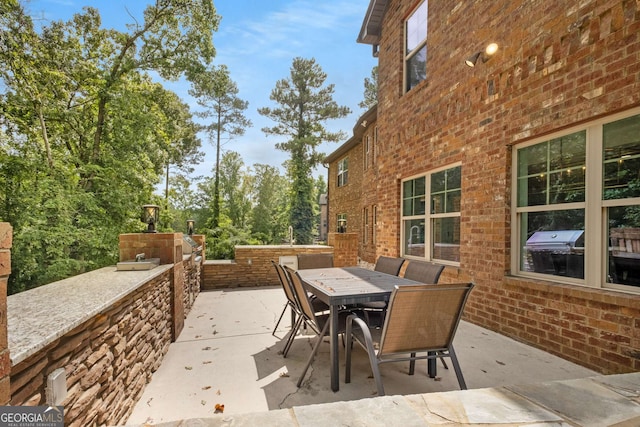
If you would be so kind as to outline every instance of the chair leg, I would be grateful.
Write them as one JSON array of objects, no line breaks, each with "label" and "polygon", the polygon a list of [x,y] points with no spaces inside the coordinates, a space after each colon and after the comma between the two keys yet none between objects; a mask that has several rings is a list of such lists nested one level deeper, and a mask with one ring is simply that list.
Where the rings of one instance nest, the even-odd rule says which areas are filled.
[{"label": "chair leg", "polygon": [[440,359],[442,363],[444,368],[447,369],[449,369],[447,364],[444,358],[444,357],[441,356]]},{"label": "chair leg", "polygon": [[461,369],[456,355],[452,345],[449,349],[449,356],[450,354],[452,364],[461,390],[466,390],[467,388]]},{"label": "chair leg", "polygon": [[272,333],[273,336],[275,336],[276,331],[285,313],[288,306],[288,302],[284,307],[280,316],[276,324]]},{"label": "chair leg", "polygon": [[294,326],[291,330],[290,334],[283,350],[283,357],[286,357],[288,352],[299,329],[303,320],[304,320],[302,316],[299,316]]},{"label": "chair leg", "polygon": [[409,375],[414,375],[415,371],[415,361],[416,353],[414,352],[415,353],[411,353],[410,356],[412,359],[410,360]]},{"label": "chair leg", "polygon": [[297,387],[300,387],[305,376],[316,355],[322,341],[327,332],[330,322],[328,318],[321,332],[318,336],[317,342],[316,343],[304,369],[297,383]]}]

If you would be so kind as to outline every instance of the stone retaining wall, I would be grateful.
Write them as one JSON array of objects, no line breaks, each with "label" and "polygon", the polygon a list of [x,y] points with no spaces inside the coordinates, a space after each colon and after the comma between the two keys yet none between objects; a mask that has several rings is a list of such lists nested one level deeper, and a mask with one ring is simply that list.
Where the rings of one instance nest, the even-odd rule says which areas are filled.
[{"label": "stone retaining wall", "polygon": [[171,341],[171,290],[170,281],[171,269],[153,279],[105,311],[96,315],[36,353],[11,368],[11,405],[45,405],[45,387],[48,375],[58,368],[64,368],[66,375],[67,397],[60,403],[65,408],[65,426],[112,425],[121,424],[125,422],[152,374],[160,365]]}]

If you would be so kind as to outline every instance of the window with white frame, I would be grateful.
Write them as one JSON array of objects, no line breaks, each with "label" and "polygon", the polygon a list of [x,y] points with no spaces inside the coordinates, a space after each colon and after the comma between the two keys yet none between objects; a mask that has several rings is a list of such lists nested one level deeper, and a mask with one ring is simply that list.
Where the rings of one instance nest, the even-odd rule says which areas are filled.
[{"label": "window with white frame", "polygon": [[370,162],[369,160],[370,158],[370,136],[366,135],[364,138],[363,148],[364,152],[364,170],[367,170]]},{"label": "window with white frame", "polygon": [[372,232],[372,243],[374,244],[376,243],[377,233],[377,205],[372,206],[372,217],[373,215],[372,222],[373,227]]},{"label": "window with white frame", "polygon": [[513,265],[515,274],[538,276],[553,276],[557,280],[597,287],[640,290],[640,110],[635,112],[603,119],[558,135],[518,146],[514,151],[514,180],[515,186],[513,232],[515,247]]},{"label": "window with white frame", "polygon": [[375,165],[377,160],[378,140],[378,129],[377,125],[374,129],[373,148],[373,164]]},{"label": "window with white frame", "polygon": [[337,186],[340,187],[346,185],[348,181],[348,157],[346,157],[341,160],[338,163],[337,182]]},{"label": "window with white frame", "polygon": [[426,79],[427,37],[427,23],[428,9],[427,0],[425,0],[414,10],[405,22],[405,49],[404,53],[405,81],[405,92],[408,92],[422,81]]},{"label": "window with white frame", "polygon": [[402,256],[421,258],[452,264],[458,264],[460,260],[460,213],[461,191],[461,165],[455,165],[403,181],[402,186]]},{"label": "window with white frame", "polygon": [[364,223],[363,232],[363,244],[366,245],[370,242],[368,240],[370,224],[369,223],[369,210],[366,206],[363,210],[363,225]]}]

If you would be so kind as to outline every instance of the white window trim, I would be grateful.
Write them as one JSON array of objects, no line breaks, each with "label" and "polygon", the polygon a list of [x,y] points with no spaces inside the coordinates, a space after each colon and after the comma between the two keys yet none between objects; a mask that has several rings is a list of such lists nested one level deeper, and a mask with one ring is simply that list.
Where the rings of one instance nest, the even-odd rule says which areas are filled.
[{"label": "white window trim", "polygon": [[[345,157],[338,161],[337,176],[337,187],[342,187],[347,185],[348,183],[348,157]],[[344,166],[346,162],[346,169]],[[346,174],[346,179],[344,178],[345,176]]]},{"label": "white window trim", "polygon": [[[404,20],[403,24],[403,34],[404,38],[403,43],[403,84],[402,93],[405,94],[412,90],[407,88],[407,61],[415,55],[421,49],[427,44],[428,34],[428,26],[425,37],[411,52],[407,52],[407,31],[408,21],[419,8],[424,4],[426,4],[427,10],[427,22],[428,20],[428,0],[424,0],[424,1],[417,3],[411,11]],[[419,84],[427,79],[423,79]]]},{"label": "white window trim", "polygon": [[[515,276],[526,277],[561,283],[574,284],[597,289],[607,289],[637,294],[640,290],[631,286],[606,282],[607,265],[607,256],[604,252],[607,233],[606,224],[607,218],[606,211],[608,207],[640,203],[640,197],[618,200],[602,200],[602,177],[603,173],[602,158],[602,128],[605,124],[640,114],[640,108],[635,108],[621,113],[611,115],[577,126],[569,128],[513,146],[512,154],[511,219],[512,228],[511,239],[511,274]],[[538,206],[530,208],[517,206],[517,156],[520,149],[577,132],[586,130],[586,161],[585,202],[564,204],[549,206],[549,210],[585,209],[585,226],[584,279],[521,271],[519,262],[521,254],[519,238],[521,229],[518,213],[530,210],[539,210]],[[588,262],[599,258],[600,262]]]},{"label": "white window trim", "polygon": [[[432,241],[433,231],[431,225],[433,219],[451,217],[461,217],[461,212],[453,213],[448,213],[432,214],[430,206],[431,195],[430,191],[431,185],[431,176],[432,174],[457,167],[462,167],[462,162],[458,162],[437,168],[402,179],[400,186],[400,226],[401,242],[405,242],[407,238],[404,225],[404,220],[425,219],[425,234],[424,238],[425,250],[425,257],[420,257],[404,254],[404,244],[400,243],[401,256],[408,259],[413,259],[425,261],[434,261],[440,264],[460,267],[460,262],[438,259],[433,259],[432,248]],[[404,182],[416,179],[421,177],[425,177],[425,215],[402,216],[403,205],[402,200],[402,190]]]}]

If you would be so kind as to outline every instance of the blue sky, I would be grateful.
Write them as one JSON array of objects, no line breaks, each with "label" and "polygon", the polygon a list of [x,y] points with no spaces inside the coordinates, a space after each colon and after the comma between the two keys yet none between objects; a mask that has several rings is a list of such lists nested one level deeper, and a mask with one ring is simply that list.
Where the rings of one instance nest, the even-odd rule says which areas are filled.
[{"label": "blue sky", "polygon": [[[274,136],[265,136],[261,129],[275,123],[257,114],[257,108],[276,105],[268,98],[277,80],[288,78],[293,57],[314,58],[327,75],[326,84],[335,84],[334,100],[353,111],[347,118],[326,122],[326,127],[333,131],[344,130],[350,137],[357,118],[365,112],[357,104],[363,100],[364,79],[370,77],[372,68],[378,63],[372,56],[371,46],[355,43],[370,0],[214,0],[217,11],[222,18],[218,32],[213,36],[217,53],[214,63],[227,65],[239,89],[239,97],[250,102],[245,114],[254,124],[245,134],[226,143],[222,149],[239,152],[247,166],[259,163],[280,167],[289,154],[274,149],[276,144],[284,139]],[[104,27],[125,31],[125,25],[134,21],[131,15],[142,21],[142,10],[152,1],[142,0],[29,0],[27,7],[33,17],[48,20],[66,20],[86,6],[92,6],[100,11]],[[215,159],[215,148],[203,137],[203,149],[207,154],[205,162],[197,167],[195,175],[210,175]],[[178,94],[195,112],[197,105],[187,92],[189,86],[183,82],[166,82],[165,86]],[[320,150],[328,155],[346,141],[339,143],[324,143]],[[326,176],[326,169],[321,167],[316,173]]]}]

